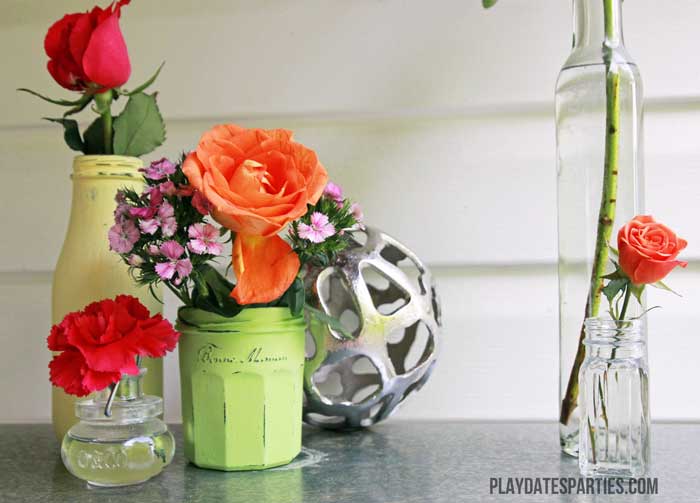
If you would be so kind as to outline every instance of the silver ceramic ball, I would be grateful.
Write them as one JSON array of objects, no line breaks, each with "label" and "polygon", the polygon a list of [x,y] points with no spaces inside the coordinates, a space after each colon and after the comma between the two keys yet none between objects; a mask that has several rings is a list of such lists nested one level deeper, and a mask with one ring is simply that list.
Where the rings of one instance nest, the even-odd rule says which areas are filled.
[{"label": "silver ceramic ball", "polygon": [[441,322],[439,302],[430,272],[411,250],[379,229],[369,228],[352,232],[353,243],[339,255],[335,263],[329,266],[310,269],[304,277],[311,306],[340,321],[352,338],[348,339],[316,317],[309,316],[307,334],[307,353],[304,382],[304,422],[330,429],[351,429],[371,426],[389,417],[406,398],[425,384],[435,366]]}]

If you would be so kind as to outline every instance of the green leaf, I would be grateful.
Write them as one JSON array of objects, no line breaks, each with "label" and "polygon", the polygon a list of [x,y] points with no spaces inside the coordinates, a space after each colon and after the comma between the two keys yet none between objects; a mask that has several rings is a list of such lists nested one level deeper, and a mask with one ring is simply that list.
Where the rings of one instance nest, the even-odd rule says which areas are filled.
[{"label": "green leaf", "polygon": [[77,121],[72,119],[58,118],[52,118],[44,117],[45,120],[60,124],[64,127],[64,139],[69,148],[76,151],[83,151],[84,145],[79,130]]},{"label": "green leaf", "polygon": [[80,99],[71,101],[72,100],[53,99],[45,96],[39,93],[29,89],[25,88],[18,88],[17,91],[24,92],[28,93],[48,102],[56,105],[73,107],[82,104],[85,99],[87,95],[82,96]]},{"label": "green leaf", "polygon": [[75,114],[80,112],[87,107],[88,104],[93,100],[93,96],[87,94],[80,100],[78,102],[75,106],[64,112],[63,117],[67,117]]},{"label": "green leaf", "polygon": [[645,285],[637,285],[630,282],[630,283],[629,287],[631,292],[640,304],[641,306],[642,302],[642,297],[644,290]]},{"label": "green leaf", "polygon": [[651,284],[652,287],[670,292],[678,296],[678,297],[682,297],[682,295],[675,291],[662,281],[658,281],[658,282]]},{"label": "green leaf", "polygon": [[482,0],[482,4],[484,8],[489,8],[493,6],[497,3],[497,0]]},{"label": "green leaf", "polygon": [[195,307],[212,312],[227,317],[232,317],[238,314],[243,308],[229,295],[235,286],[221,275],[218,271],[208,264],[204,264],[198,267],[197,275],[194,275],[196,287],[192,294],[193,307]]},{"label": "green leaf", "polygon": [[293,316],[298,316],[303,312],[305,301],[305,291],[303,282],[300,278],[296,278],[286,293],[287,301],[290,311]]},{"label": "green leaf", "polygon": [[114,154],[138,157],[151,152],[163,143],[165,139],[165,128],[163,119],[158,109],[155,94],[151,95],[139,93],[130,97],[123,111],[114,121],[114,140],[113,144]]},{"label": "green leaf", "polygon": [[142,92],[150,86],[156,79],[164,66],[165,62],[162,62],[156,71],[154,75],[145,82],[133,90],[131,91],[126,91],[121,92],[122,95],[127,96],[131,96]]},{"label": "green leaf", "polygon": [[609,274],[602,277],[604,279],[614,280],[619,279],[627,279],[626,275],[618,268],[613,272]]},{"label": "green leaf", "polygon": [[611,304],[620,291],[624,289],[628,282],[626,279],[613,279],[601,290]]},{"label": "green leaf", "polygon": [[102,120],[99,116],[90,124],[83,134],[84,145],[83,152],[87,155],[100,155],[105,153],[103,127]]},{"label": "green leaf", "polygon": [[344,340],[350,340],[354,338],[353,336],[340,321],[336,318],[328,315],[324,312],[311,306],[306,305],[305,309],[309,315],[314,317],[319,321],[326,324],[335,332],[341,336]]}]

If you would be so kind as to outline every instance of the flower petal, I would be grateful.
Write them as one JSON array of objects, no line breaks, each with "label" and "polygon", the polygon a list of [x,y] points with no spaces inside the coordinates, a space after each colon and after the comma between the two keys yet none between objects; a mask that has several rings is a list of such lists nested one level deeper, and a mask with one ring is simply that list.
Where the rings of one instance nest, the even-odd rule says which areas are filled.
[{"label": "flower petal", "polygon": [[275,235],[270,237],[252,236],[246,236],[238,234],[234,243],[233,258],[233,265],[237,280],[237,284],[231,295],[240,305],[270,302],[280,297],[289,287],[296,277],[300,267],[300,261],[287,242]]}]

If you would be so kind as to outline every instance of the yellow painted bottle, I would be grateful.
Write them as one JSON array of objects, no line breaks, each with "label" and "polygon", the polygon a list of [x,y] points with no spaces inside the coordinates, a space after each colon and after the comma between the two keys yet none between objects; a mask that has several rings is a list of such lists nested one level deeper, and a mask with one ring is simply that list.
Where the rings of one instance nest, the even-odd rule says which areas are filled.
[{"label": "yellow painted bottle", "polygon": [[[120,257],[109,249],[108,231],[114,222],[115,196],[118,189],[128,187],[139,191],[145,186],[141,173],[142,162],[139,158],[108,155],[79,156],[74,159],[72,177],[73,187],[71,213],[66,236],[54,273],[52,293],[52,323],[59,323],[67,313],[81,309],[89,303],[122,294],[128,294],[136,297],[154,314],[161,311],[162,306],[150,293],[147,288],[137,286]],[[57,438],[61,440],[69,428],[77,422],[74,409],[75,397],[65,394],[61,388],[52,387],[52,419]],[[145,359],[142,365],[149,369],[144,380],[144,390],[147,394],[163,396],[163,382],[162,359]]]}]

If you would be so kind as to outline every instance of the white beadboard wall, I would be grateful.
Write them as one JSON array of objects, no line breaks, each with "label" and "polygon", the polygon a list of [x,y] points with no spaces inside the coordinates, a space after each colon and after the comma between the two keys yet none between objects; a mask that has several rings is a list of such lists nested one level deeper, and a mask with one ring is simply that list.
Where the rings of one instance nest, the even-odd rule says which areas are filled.
[{"label": "white beadboard wall", "polygon": [[[403,406],[396,418],[555,419],[557,372],[553,87],[570,42],[570,2],[562,0],[502,0],[494,10],[483,12],[479,0],[211,0],[137,0],[124,9],[122,25],[133,60],[132,86],[147,78],[163,59],[167,62],[158,82],[159,98],[168,126],[168,142],[152,158],[191,149],[202,132],[215,123],[234,121],[245,125],[292,128],[300,140],[315,149],[338,183],[364,205],[367,220],[408,244],[432,267],[443,302],[444,328],[441,362],[426,387]],[[0,6],[0,52],[4,69],[0,85],[0,212],[4,237],[0,242],[0,374],[0,422],[47,421],[50,414],[45,339],[50,323],[50,281],[67,223],[71,157],[57,127],[39,121],[57,108],[14,90],[23,85],[53,96],[64,96],[46,73],[42,39],[49,24],[66,12],[84,10],[92,5],[85,0],[3,0]],[[700,420],[700,403],[692,392],[700,345],[700,227],[697,222],[700,205],[700,82],[696,53],[700,3],[695,0],[632,0],[625,3],[626,39],[645,79],[647,209],[680,231],[691,243],[685,256],[692,261],[687,271],[675,273],[670,281],[685,297],[652,294],[651,302],[665,305],[651,317],[652,412],[656,419]],[[166,359],[166,419],[179,421],[179,389],[176,356]],[[167,298],[166,313],[172,320],[177,305]]]}]

